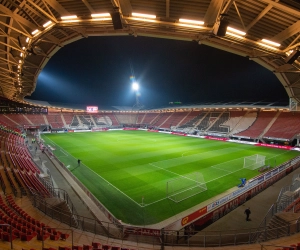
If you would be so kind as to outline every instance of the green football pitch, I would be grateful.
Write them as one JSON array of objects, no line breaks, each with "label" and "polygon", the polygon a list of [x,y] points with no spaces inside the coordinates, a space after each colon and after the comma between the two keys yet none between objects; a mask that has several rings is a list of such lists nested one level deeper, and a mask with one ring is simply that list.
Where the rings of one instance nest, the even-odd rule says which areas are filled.
[{"label": "green football pitch", "polygon": [[[265,156],[265,164],[274,167],[300,154],[299,152],[234,143],[171,135],[162,133],[155,133],[143,131],[120,131],[116,130],[108,132],[44,134],[42,138],[46,144],[52,147],[55,155],[65,165],[116,218],[126,223],[137,225],[147,225],[157,223],[195,206],[240,184],[240,178],[250,179],[261,173],[257,170],[251,170],[243,167],[245,157],[258,154]],[[186,187],[186,193],[178,191]],[[77,163],[78,159],[82,160],[79,167]],[[181,194],[172,196],[177,191]]]}]

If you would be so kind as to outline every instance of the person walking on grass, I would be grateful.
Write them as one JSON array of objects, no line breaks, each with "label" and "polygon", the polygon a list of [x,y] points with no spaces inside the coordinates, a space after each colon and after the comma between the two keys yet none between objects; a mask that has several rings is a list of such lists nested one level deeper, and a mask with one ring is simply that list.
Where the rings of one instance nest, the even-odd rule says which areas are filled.
[{"label": "person walking on grass", "polygon": [[246,213],[246,221],[250,221],[250,217],[249,219],[251,213],[250,208],[249,206],[244,212],[245,215]]}]

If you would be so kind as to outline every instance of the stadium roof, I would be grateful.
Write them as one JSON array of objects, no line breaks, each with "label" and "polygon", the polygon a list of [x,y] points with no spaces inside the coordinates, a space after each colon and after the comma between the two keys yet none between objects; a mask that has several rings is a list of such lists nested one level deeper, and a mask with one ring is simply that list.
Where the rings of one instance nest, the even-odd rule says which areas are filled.
[{"label": "stadium roof", "polygon": [[[282,102],[270,102],[260,101],[256,102],[242,101],[234,101],[230,102],[219,102],[184,104],[170,104],[166,106],[161,106],[145,108],[144,106],[137,107],[127,106],[101,106],[98,112],[164,112],[168,112],[192,110],[225,111],[224,110],[230,111],[241,110],[255,110],[274,111],[279,110],[286,111],[290,111],[288,103]],[[86,106],[82,104],[58,103],[44,101],[34,100],[30,100],[25,98],[24,100],[29,103],[34,104],[39,106],[48,107],[51,112],[64,111],[69,110],[79,112],[86,112]]]},{"label": "stadium roof", "polygon": [[[300,20],[300,5],[298,1],[288,0],[191,0],[187,1],[177,0],[94,0],[0,0],[0,52],[0,79],[1,83],[0,96],[17,101],[24,101],[24,97],[31,95],[35,89],[38,75],[51,57],[62,47],[79,39],[90,36],[102,36],[123,35],[146,36],[194,41],[200,44],[205,44],[223,50],[247,57],[274,72],[291,98],[300,104],[300,74],[298,57],[300,53]],[[112,15],[100,15],[92,17],[91,14],[102,14],[108,12]],[[148,14],[148,16],[135,15],[138,14]],[[189,20],[199,21],[193,23]]]}]

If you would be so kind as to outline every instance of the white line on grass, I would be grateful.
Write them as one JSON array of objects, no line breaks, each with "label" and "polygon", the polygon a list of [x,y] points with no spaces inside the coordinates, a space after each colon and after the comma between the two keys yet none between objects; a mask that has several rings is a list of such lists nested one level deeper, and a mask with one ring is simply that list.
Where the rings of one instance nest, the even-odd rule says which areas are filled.
[{"label": "white line on grass", "polygon": [[[187,177],[176,173],[171,171],[164,168],[159,167],[153,164],[154,163],[150,163],[148,164],[152,166],[160,169],[173,174],[184,178],[192,181],[196,182],[196,181]],[[164,200],[168,198],[166,197],[167,198],[163,198],[155,201],[151,203],[145,204],[144,205],[144,206],[148,206]]]},{"label": "white line on grass", "polygon": [[100,175],[91,169],[89,168],[84,164],[81,165],[83,165],[88,169],[94,173],[96,175],[102,179],[110,185],[121,193],[128,198],[133,202],[139,206],[142,207],[141,205],[134,200],[129,196],[115,186],[113,185],[108,181]]},{"label": "white line on grass", "polygon": [[289,152],[291,152],[287,150],[287,151],[280,154],[278,154],[269,158],[266,158],[266,161],[271,159],[275,158],[276,161],[276,157],[279,156],[280,156]]},{"label": "white line on grass", "polygon": [[232,173],[232,171],[226,170],[212,166],[210,167],[218,170],[225,171],[231,173]]},{"label": "white line on grass", "polygon": [[206,182],[207,183],[217,180],[226,176],[237,172],[243,169],[244,168],[241,168],[237,170],[229,173],[227,174],[222,175],[216,178]]},{"label": "white line on grass", "polygon": [[[65,151],[58,145],[49,138],[47,136],[47,139],[51,141],[56,147],[58,147],[61,152],[67,156],[68,156],[67,152]],[[50,144],[49,142],[48,144]]]},{"label": "white line on grass", "polygon": [[160,199],[150,203],[146,204],[144,204],[144,207],[149,206],[151,205],[159,202],[167,199],[166,197],[161,199]]},{"label": "white line on grass", "polygon": [[[187,177],[176,173],[171,171],[164,168],[159,167],[153,164],[154,163],[150,163],[148,164],[152,166],[160,169],[173,174],[179,176],[190,180],[195,182],[196,181]],[[167,198],[163,198],[155,201],[151,203],[145,204],[144,205],[144,206],[148,206],[164,200],[168,198],[166,197]]]},{"label": "white line on grass", "polygon": [[60,149],[60,150],[65,156],[69,156],[68,155],[65,151],[64,153],[64,150]]},{"label": "white line on grass", "polygon": [[66,155],[62,155],[64,156],[56,156],[58,159],[63,158],[68,158],[68,156]]},{"label": "white line on grass", "polygon": [[[239,171],[244,169],[245,168],[241,168],[237,170],[227,174],[223,175],[219,177],[206,182],[207,183],[214,181],[228,175]],[[278,156],[282,155],[283,154],[287,154],[285,153],[290,152],[288,151],[283,153],[282,153],[270,158],[270,159],[275,157]]]},{"label": "white line on grass", "polygon": [[[94,171],[88,167],[84,164],[81,163],[81,165],[85,166],[85,167],[91,171],[96,175],[106,182],[107,183],[117,190],[132,201],[139,206],[142,207],[142,206],[126,194],[122,191],[113,185],[108,181],[100,175],[98,174]],[[74,155],[69,154],[69,156],[73,157],[74,159],[78,159],[73,156]],[[50,140],[56,145],[60,148],[60,146],[59,146],[55,143],[49,138],[48,139]]]},{"label": "white line on grass", "polygon": [[149,165],[153,166],[160,169],[173,174],[178,176],[181,177],[185,178],[192,181],[196,182],[196,181],[187,177],[176,173],[161,167],[159,167],[153,164],[154,163],[149,163]]},{"label": "white line on grass", "polygon": [[[222,175],[216,178],[206,182],[204,183],[208,183],[219,179],[231,174],[239,171],[243,169],[242,167],[241,169],[239,169],[235,171]],[[176,173],[160,167],[156,166],[152,163],[149,163],[150,165],[166,171],[174,174],[185,178],[188,179],[189,179],[189,178]],[[155,201],[146,205],[143,206],[148,206],[154,204],[163,200],[167,199],[167,197],[165,198],[163,198]],[[190,179],[190,180],[195,181],[195,180]]]},{"label": "white line on grass", "polygon": [[[218,151],[224,151],[222,150],[227,149],[229,148],[230,150],[230,147],[225,148],[219,149],[207,151],[205,152],[201,152],[194,154],[192,154],[184,157],[193,157],[201,155],[205,155],[205,154],[213,152],[216,153]],[[171,158],[173,159],[168,159],[160,161],[156,161],[158,162],[162,162],[171,161],[182,158],[184,156],[180,155],[182,156]],[[182,154],[186,153],[191,152],[189,151],[185,152]],[[192,151],[194,150],[190,150]],[[154,163],[156,163],[155,161]]]}]

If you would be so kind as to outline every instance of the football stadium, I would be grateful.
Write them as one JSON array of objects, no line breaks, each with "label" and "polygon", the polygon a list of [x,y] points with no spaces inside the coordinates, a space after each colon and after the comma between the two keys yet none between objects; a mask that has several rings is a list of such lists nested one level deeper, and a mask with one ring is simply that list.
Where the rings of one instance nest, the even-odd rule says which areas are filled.
[{"label": "football stadium", "polygon": [[[300,44],[299,27],[300,3],[292,0],[255,0],[237,1],[229,0],[173,1],[119,0],[2,0],[0,6],[1,48],[0,83],[0,139],[1,143],[0,172],[0,249],[33,250],[65,250],[212,249],[282,249],[300,249],[300,113],[299,68]],[[29,99],[36,89],[39,76],[48,62],[62,47],[91,36],[103,37],[126,36],[180,40],[210,47],[248,58],[274,74],[283,87],[288,97],[288,102],[245,101],[189,103],[170,102],[164,107],[148,108],[142,104],[134,74],[130,77],[135,99],[133,106],[106,106],[87,105],[57,104],[50,101]]]}]

